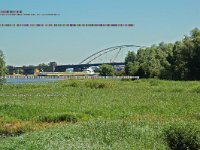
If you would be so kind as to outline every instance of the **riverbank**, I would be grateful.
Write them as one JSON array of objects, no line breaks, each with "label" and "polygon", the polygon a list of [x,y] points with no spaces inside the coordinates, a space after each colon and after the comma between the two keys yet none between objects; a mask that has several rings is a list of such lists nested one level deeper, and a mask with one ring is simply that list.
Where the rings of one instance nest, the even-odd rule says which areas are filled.
[{"label": "riverbank", "polygon": [[6,76],[5,78],[7,83],[27,83],[32,82],[30,83],[35,82],[48,82],[60,80],[77,79],[77,80],[84,79],[129,79],[138,80],[139,78],[139,76],[38,76],[30,75],[26,76],[24,75],[20,75],[18,76]]}]

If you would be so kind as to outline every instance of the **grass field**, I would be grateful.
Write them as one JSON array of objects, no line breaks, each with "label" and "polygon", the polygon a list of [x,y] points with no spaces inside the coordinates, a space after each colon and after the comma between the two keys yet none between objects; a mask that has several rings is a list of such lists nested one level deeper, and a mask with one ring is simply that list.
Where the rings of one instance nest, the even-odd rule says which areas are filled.
[{"label": "grass field", "polygon": [[14,84],[4,85],[0,93],[0,149],[7,149],[11,150],[18,149],[46,149],[44,150],[55,149],[63,150],[70,149],[142,149],[146,150],[155,149],[167,149],[168,145],[164,137],[165,130],[173,126],[180,127],[190,127],[200,130],[200,82],[194,81],[187,82],[181,81],[164,81],[153,79],[132,81],[112,80],[103,80],[69,80],[50,83]]}]

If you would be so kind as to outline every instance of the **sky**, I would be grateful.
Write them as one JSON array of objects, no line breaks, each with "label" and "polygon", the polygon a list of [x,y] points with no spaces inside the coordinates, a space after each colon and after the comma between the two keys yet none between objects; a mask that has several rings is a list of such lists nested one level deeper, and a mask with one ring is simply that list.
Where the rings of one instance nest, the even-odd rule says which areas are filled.
[{"label": "sky", "polygon": [[[8,23],[15,24],[21,24],[25,23],[30,24],[85,24],[135,24],[135,26],[131,28],[126,27],[122,28],[116,27],[75,27],[71,28],[63,27],[52,28],[44,27],[0,27],[0,48],[4,53],[6,57],[6,61],[7,65],[21,66],[26,65],[37,65],[41,63],[47,63],[55,60],[59,64],[77,64],[90,55],[98,51],[109,47],[130,44],[149,46],[163,42],[168,43],[183,39],[184,35],[189,35],[191,30],[196,27],[200,28],[200,0],[115,0],[60,0],[16,0],[0,0],[0,10],[21,10],[25,13],[57,13],[61,15],[57,16],[0,16],[0,24],[4,24]],[[132,50],[138,50],[133,48]]]}]

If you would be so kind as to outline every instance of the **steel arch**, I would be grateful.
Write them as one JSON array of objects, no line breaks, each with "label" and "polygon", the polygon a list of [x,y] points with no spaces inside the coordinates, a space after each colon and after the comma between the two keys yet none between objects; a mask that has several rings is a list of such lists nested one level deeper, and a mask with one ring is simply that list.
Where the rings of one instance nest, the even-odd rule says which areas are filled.
[{"label": "steel arch", "polygon": [[[123,45],[119,46],[116,46],[104,49],[97,52],[84,59],[84,60],[80,62],[80,64],[84,64],[82,63],[88,64],[92,62],[94,60],[105,54],[116,50],[120,50],[120,51],[124,48],[133,47],[144,48],[147,46],[132,45]],[[88,61],[87,63],[85,62]]]}]

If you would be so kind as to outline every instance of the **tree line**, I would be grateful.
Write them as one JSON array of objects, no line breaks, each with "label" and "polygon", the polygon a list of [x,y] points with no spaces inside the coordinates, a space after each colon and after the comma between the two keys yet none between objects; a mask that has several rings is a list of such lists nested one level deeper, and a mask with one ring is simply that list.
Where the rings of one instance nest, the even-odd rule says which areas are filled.
[{"label": "tree line", "polygon": [[190,36],[185,36],[181,41],[177,41],[174,43],[165,43],[163,42],[157,45],[153,45],[150,47],[144,48],[140,48],[137,52],[129,51],[125,59],[125,75],[137,75],[143,78],[155,78],[174,80],[200,80],[200,31],[197,27],[191,31]]}]

